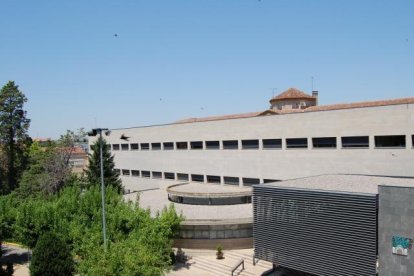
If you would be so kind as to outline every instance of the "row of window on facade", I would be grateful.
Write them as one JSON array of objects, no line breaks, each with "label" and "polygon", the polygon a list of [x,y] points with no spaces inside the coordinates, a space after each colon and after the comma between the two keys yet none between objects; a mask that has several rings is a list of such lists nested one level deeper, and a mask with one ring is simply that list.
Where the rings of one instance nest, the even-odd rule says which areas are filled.
[{"label": "row of window on facade", "polygon": [[[132,150],[177,150],[185,150],[190,149],[194,150],[211,149],[229,149],[234,150],[239,149],[239,143],[241,145],[241,149],[259,149],[261,144],[261,149],[282,149],[282,139],[248,139],[246,140],[241,140],[241,144],[238,140],[208,141],[174,142],[138,143],[112,144],[112,150],[115,151],[121,150],[125,151]],[[406,135],[388,135],[386,136],[374,136],[375,148],[406,148]],[[340,138],[342,148],[369,148],[369,136],[346,136]],[[337,148],[337,137],[318,137],[309,139],[313,148]],[[285,147],[288,149],[303,148],[308,148],[308,138],[285,138]],[[414,144],[414,135],[411,136],[413,146]]]},{"label": "row of window on facade", "polygon": [[128,176],[148,178],[157,179],[174,180],[181,181],[188,181],[205,183],[218,184],[238,185],[241,183],[245,186],[249,186],[257,184],[274,182],[279,180],[269,179],[263,179],[262,181],[258,178],[237,177],[227,176],[207,175],[205,176],[201,174],[191,174],[181,173],[165,172],[141,170],[118,169],[114,169],[117,173],[123,176]]}]

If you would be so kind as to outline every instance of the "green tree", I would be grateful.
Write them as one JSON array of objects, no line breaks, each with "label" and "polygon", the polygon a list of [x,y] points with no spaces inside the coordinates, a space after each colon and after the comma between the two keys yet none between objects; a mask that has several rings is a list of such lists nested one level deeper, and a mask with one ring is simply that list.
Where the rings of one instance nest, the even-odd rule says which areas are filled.
[{"label": "green tree", "polygon": [[100,174],[101,176],[100,167],[100,143],[102,140],[102,154],[103,164],[104,178],[105,186],[112,186],[116,188],[120,192],[123,190],[121,180],[119,179],[119,175],[114,169],[114,158],[110,152],[110,146],[104,139],[98,138],[95,143],[91,147],[92,154],[89,154],[89,164],[86,173],[87,178],[90,183],[95,185],[100,183]]},{"label": "green tree", "polygon": [[74,262],[69,248],[65,241],[51,231],[42,235],[39,239],[34,249],[33,254],[32,260],[30,264],[30,274],[33,276],[37,276],[72,275],[74,271]]},{"label": "green tree", "polygon": [[30,124],[30,120],[26,118],[26,111],[22,108],[27,99],[23,93],[18,88],[13,81],[9,81],[0,91],[0,144],[2,147],[2,151],[6,157],[6,169],[7,182],[8,186],[4,188],[4,180],[2,190],[5,191],[11,191],[15,188],[19,177],[24,168],[24,147],[28,139],[27,131]]},{"label": "green tree", "polygon": [[29,161],[30,167],[23,172],[19,186],[15,191],[22,198],[32,197],[41,195],[46,196],[51,195],[56,193],[62,189],[71,175],[71,166],[67,154],[67,149],[60,147],[58,143],[50,142],[49,145],[41,147],[38,142],[33,142],[28,151]]}]

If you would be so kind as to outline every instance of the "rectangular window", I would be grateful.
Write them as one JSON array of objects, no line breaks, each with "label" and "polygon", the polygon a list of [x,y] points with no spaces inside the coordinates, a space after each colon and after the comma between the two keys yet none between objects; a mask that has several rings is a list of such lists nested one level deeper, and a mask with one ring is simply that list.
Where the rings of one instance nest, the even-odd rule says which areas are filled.
[{"label": "rectangular window", "polygon": [[207,175],[207,183],[219,184],[221,183],[221,179],[220,176],[217,176]]},{"label": "rectangular window", "polygon": [[198,182],[204,182],[204,176],[199,174],[191,174],[191,181]]},{"label": "rectangular window", "polygon": [[369,146],[369,137],[367,136],[348,136],[346,137],[341,137],[342,148],[368,148]]},{"label": "rectangular window", "polygon": [[412,147],[414,147],[414,135],[411,136],[412,143]]},{"label": "rectangular window", "polygon": [[297,148],[306,148],[308,147],[307,138],[287,138],[286,141],[286,146],[288,149]]},{"label": "rectangular window", "polygon": [[121,144],[121,150],[124,151],[128,151],[129,149],[129,144]]},{"label": "rectangular window", "polygon": [[278,182],[281,180],[269,179],[263,179],[263,183],[267,183]]},{"label": "rectangular window", "polygon": [[139,144],[137,143],[131,143],[130,146],[131,150],[139,150]]},{"label": "rectangular window", "polygon": [[203,149],[203,142],[201,141],[193,141],[191,142],[190,143],[190,148],[193,149]]},{"label": "rectangular window", "polygon": [[120,175],[121,170],[119,169],[114,169],[114,172],[118,175]]},{"label": "rectangular window", "polygon": [[172,142],[164,142],[163,145],[164,150],[174,150],[174,143]]},{"label": "rectangular window", "polygon": [[242,149],[258,149],[259,147],[259,140],[242,140]]},{"label": "rectangular window", "polygon": [[219,141],[207,141],[205,142],[206,146],[206,149],[220,149],[220,145]]},{"label": "rectangular window", "polygon": [[152,173],[152,177],[158,179],[162,178],[162,173],[157,171],[153,171]]},{"label": "rectangular window", "polygon": [[131,174],[132,176],[139,177],[140,175],[140,171],[138,170],[131,170]]},{"label": "rectangular window", "polygon": [[225,140],[227,141],[223,141],[223,149],[238,149],[238,140]]},{"label": "rectangular window", "polygon": [[282,140],[280,139],[263,139],[263,149],[281,149],[282,147]]},{"label": "rectangular window", "polygon": [[122,175],[129,176],[130,174],[130,170],[124,169],[122,169]]},{"label": "rectangular window", "polygon": [[150,178],[151,176],[151,175],[150,171],[141,171],[141,176],[146,178]]},{"label": "rectangular window", "polygon": [[223,177],[224,183],[224,184],[233,185],[237,185],[238,187],[239,183],[239,178],[237,177],[233,177],[225,176]]},{"label": "rectangular window", "polygon": [[151,143],[151,149],[154,150],[161,150],[161,143]]},{"label": "rectangular window", "polygon": [[149,150],[149,143],[142,143],[140,144],[141,150]]},{"label": "rectangular window", "polygon": [[171,180],[175,180],[175,176],[174,173],[168,172],[164,172],[164,178],[167,179]]},{"label": "rectangular window", "polygon": [[375,147],[378,148],[405,148],[406,146],[406,142],[405,135],[391,135],[387,136],[375,136]]},{"label": "rectangular window", "polygon": [[181,180],[188,181],[189,179],[189,175],[187,174],[181,173],[177,173],[177,180]]},{"label": "rectangular window", "polygon": [[314,148],[336,148],[336,137],[320,137],[316,138],[312,138],[313,149]]},{"label": "rectangular window", "polygon": [[176,142],[176,146],[177,150],[184,150],[188,149],[188,143],[186,142]]},{"label": "rectangular window", "polygon": [[118,144],[113,144],[112,146],[112,150],[116,151],[120,150],[120,145]]},{"label": "rectangular window", "polygon": [[243,186],[249,186],[253,185],[260,184],[260,179],[258,178],[243,178]]}]

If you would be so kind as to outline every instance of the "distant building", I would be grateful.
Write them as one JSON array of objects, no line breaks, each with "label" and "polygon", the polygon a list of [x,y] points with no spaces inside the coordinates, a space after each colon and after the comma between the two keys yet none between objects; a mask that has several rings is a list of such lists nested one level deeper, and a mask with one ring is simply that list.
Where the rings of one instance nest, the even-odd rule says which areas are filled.
[{"label": "distant building", "polygon": [[70,149],[71,151],[71,155],[69,161],[72,166],[72,172],[77,173],[81,173],[87,168],[88,162],[88,155],[84,148],[79,146],[75,146],[74,148]]}]

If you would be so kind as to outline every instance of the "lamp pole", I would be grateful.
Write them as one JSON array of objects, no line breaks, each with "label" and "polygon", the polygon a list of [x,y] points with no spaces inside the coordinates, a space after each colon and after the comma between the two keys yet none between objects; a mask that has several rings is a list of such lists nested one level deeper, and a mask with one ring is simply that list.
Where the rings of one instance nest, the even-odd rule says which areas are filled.
[{"label": "lamp pole", "polygon": [[108,129],[98,128],[97,128],[88,133],[89,136],[96,136],[99,132],[99,138],[100,158],[100,169],[101,187],[101,191],[102,211],[102,222],[103,238],[105,251],[107,249],[106,228],[106,222],[105,201],[105,187],[104,180],[103,159],[103,152],[102,143],[103,145],[102,131],[104,131],[108,132]]}]

